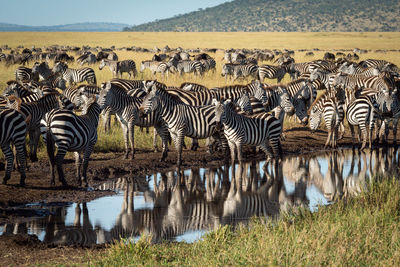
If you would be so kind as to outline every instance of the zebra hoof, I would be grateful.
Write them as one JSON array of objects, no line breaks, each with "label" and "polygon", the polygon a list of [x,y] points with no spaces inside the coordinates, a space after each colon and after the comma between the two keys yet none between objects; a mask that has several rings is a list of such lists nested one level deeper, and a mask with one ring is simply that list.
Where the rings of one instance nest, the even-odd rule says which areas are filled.
[{"label": "zebra hoof", "polygon": [[23,187],[26,185],[24,180],[21,180],[20,182],[20,186]]},{"label": "zebra hoof", "polygon": [[2,184],[5,185],[7,184],[7,179],[3,179]]},{"label": "zebra hoof", "polygon": [[38,160],[37,156],[31,155],[30,158],[31,162],[38,162]]}]

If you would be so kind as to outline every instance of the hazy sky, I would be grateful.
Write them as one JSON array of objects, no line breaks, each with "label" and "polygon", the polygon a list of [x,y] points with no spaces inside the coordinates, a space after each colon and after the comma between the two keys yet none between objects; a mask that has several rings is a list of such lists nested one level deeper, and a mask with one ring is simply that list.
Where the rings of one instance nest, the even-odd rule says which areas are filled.
[{"label": "hazy sky", "polygon": [[127,0],[46,0],[0,0],[1,5],[0,14],[0,22],[14,24],[40,26],[67,24],[82,22],[108,22],[123,23],[131,25],[136,25],[152,21],[156,19],[168,18],[178,14],[182,14],[203,8],[215,6],[229,0]]}]

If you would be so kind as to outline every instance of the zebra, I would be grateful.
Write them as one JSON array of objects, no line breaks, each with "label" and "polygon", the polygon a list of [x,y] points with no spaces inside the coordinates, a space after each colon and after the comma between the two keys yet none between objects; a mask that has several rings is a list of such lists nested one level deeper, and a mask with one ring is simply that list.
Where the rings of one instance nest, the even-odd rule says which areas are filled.
[{"label": "zebra", "polygon": [[216,61],[212,58],[208,58],[210,59],[201,59],[200,62],[202,64],[203,70],[204,72],[209,71],[211,70],[214,74],[216,70]]},{"label": "zebra", "polygon": [[53,76],[52,70],[51,70],[46,62],[42,62],[42,63],[35,62],[32,68],[32,73],[38,75],[41,80],[45,80],[49,78],[52,74]]},{"label": "zebra", "polygon": [[33,73],[31,68],[23,67],[25,66],[19,66],[15,71],[15,77],[16,81],[20,81],[33,80],[39,80],[39,77]]},{"label": "zebra", "polygon": [[[109,82],[105,84],[100,93],[99,102],[102,108],[110,106],[117,116],[121,124],[123,130],[125,145],[125,159],[129,157],[130,147],[132,150],[132,159],[134,159],[135,150],[134,147],[134,125],[145,127],[153,126],[162,139],[163,149],[162,158],[159,160],[164,161],[168,153],[168,144],[170,137],[165,123],[157,112],[155,112],[145,118],[139,117],[138,110],[143,100],[138,97],[130,96],[122,89],[114,86]],[[153,147],[156,147],[155,143]]]},{"label": "zebra", "polygon": [[2,184],[6,184],[11,177],[11,173],[13,166],[14,159],[14,155],[12,150],[10,146],[11,142],[15,147],[17,156],[20,164],[19,173],[20,171],[20,185],[24,187],[26,178],[25,169],[26,160],[25,157],[25,146],[26,126],[29,122],[29,118],[25,118],[19,111],[12,109],[4,109],[0,111],[0,123],[1,127],[0,134],[0,143],[1,149],[6,159],[6,168],[5,175],[3,179]]},{"label": "zebra", "polygon": [[379,70],[383,70],[384,69],[390,71],[396,72],[400,72],[399,68],[394,64],[385,60],[371,59],[367,59],[367,60],[359,62],[359,65],[364,68],[371,67],[375,68]]},{"label": "zebra", "polygon": [[78,110],[82,108],[84,104],[84,100],[82,97],[83,93],[87,96],[94,95],[98,95],[102,89],[98,87],[93,85],[88,85],[80,84],[82,85],[68,87],[64,92],[63,90],[63,95],[69,99],[72,103],[74,105],[74,109]]},{"label": "zebra", "polygon": [[47,85],[53,88],[58,88],[62,90],[65,90],[66,88],[66,80],[59,74],[54,74],[50,76],[47,79],[42,81],[42,85],[43,84]]},{"label": "zebra", "polygon": [[32,162],[38,161],[37,154],[37,149],[39,141],[40,135],[40,122],[46,113],[55,108],[59,106],[59,94],[56,92],[47,94],[40,98],[38,101],[26,103],[21,103],[21,100],[15,97],[8,97],[8,107],[13,109],[19,108],[20,113],[26,118],[31,118],[27,126],[27,132],[29,132],[29,140],[30,152],[29,156]]},{"label": "zebra", "polygon": [[300,76],[306,73],[308,73],[308,70],[309,62],[304,62],[302,63],[292,63],[284,65],[286,71],[290,76],[292,80],[298,79],[299,77]]},{"label": "zebra", "polygon": [[193,60],[195,61],[187,60],[183,60],[179,61],[174,58],[173,58],[169,60],[167,64],[170,69],[174,71],[177,71],[182,77],[183,73],[193,73],[196,75],[203,75],[204,70],[203,67],[202,63],[199,61]]},{"label": "zebra", "polygon": [[[205,91],[205,90],[196,92],[186,91],[174,89],[169,89],[163,84],[156,81],[150,81],[144,86],[149,89],[154,84],[167,90],[167,88],[169,93],[177,97],[184,103],[188,105],[195,106],[211,105],[214,98],[217,99],[232,99],[237,105],[239,100],[243,95],[247,93],[251,96],[255,96],[257,98],[262,101],[263,105],[267,103],[266,94],[260,82],[257,80],[249,84],[245,85],[238,85],[228,86],[217,88],[213,88],[209,90]],[[251,111],[251,107],[249,102],[244,101],[240,106],[243,111],[250,113]],[[195,150],[199,147],[197,139],[193,139],[191,150]]]},{"label": "zebra", "polygon": [[[64,175],[62,164],[67,151],[74,151],[75,156],[76,174],[78,181],[80,186],[84,180],[84,186],[88,187],[87,174],[88,162],[94,146],[97,141],[97,126],[101,109],[94,96],[86,101],[86,107],[80,116],[76,115],[73,111],[64,109],[54,109],[46,114],[44,119],[42,119],[40,127],[41,133],[46,145],[50,164],[51,180],[51,185],[55,185],[55,180],[54,165],[57,165],[57,169],[59,180],[64,186],[68,185]],[[56,155],[54,157],[54,144],[58,147]],[[84,152],[83,163],[81,157],[81,152]],[[81,173],[81,164],[82,165],[82,172]]]},{"label": "zebra", "polygon": [[379,110],[379,105],[376,101],[376,97],[372,95],[362,95],[355,98],[347,107],[346,116],[351,132],[353,145],[355,144],[354,139],[354,126],[358,126],[362,134],[363,141],[362,142],[361,151],[365,148],[367,140],[367,126],[369,130],[368,132],[369,148],[373,147],[372,146],[372,132],[374,128],[377,117],[377,110]]},{"label": "zebra", "polygon": [[325,60],[317,60],[315,61],[309,62],[308,67],[308,72],[311,73],[317,69],[320,69],[331,72],[335,72],[337,70],[338,66],[333,62]]},{"label": "zebra", "polygon": [[310,76],[309,80],[312,82],[318,79],[323,82],[326,88],[329,89],[333,86],[334,82],[334,77],[335,79],[336,74],[328,70],[317,68],[310,72]]},{"label": "zebra", "polygon": [[105,59],[102,59],[100,63],[99,68],[101,70],[106,66],[108,66],[111,71],[113,72],[113,76],[118,76],[122,77],[123,72],[127,72],[129,76],[129,78],[133,78],[135,77],[137,73],[136,69],[136,65],[134,61],[133,60],[113,61]]},{"label": "zebra", "polygon": [[140,72],[142,72],[146,69],[150,69],[151,73],[152,71],[153,76],[157,73],[161,73],[163,78],[166,77],[168,77],[168,75],[170,71],[172,72],[169,65],[168,64],[164,62],[154,61],[142,61],[141,64]]},{"label": "zebra", "polygon": [[[242,145],[247,144],[259,146],[266,154],[268,163],[273,156],[276,159],[281,158],[282,151],[280,142],[281,126],[279,120],[272,116],[264,115],[261,117],[250,118],[236,113],[233,103],[229,100],[225,100],[225,102],[218,101],[214,101],[215,122],[218,127],[224,126],[224,134],[227,140],[231,153],[231,160],[233,165],[236,158],[236,150],[239,163],[243,164]],[[272,153],[270,147],[272,147]]]},{"label": "zebra", "polygon": [[233,70],[233,81],[237,80],[239,78],[245,78],[249,76],[254,77],[252,78],[257,78],[258,74],[258,70],[259,68],[257,65],[253,64],[248,64],[244,65],[237,65]]},{"label": "zebra", "polygon": [[61,73],[62,77],[67,81],[68,81],[70,85],[73,84],[80,82],[87,81],[89,85],[90,84],[96,84],[96,78],[95,73],[93,69],[88,67],[79,69],[72,69],[68,68],[68,65],[62,62],[56,62],[53,68],[53,72],[56,73]]},{"label": "zebra", "polygon": [[265,78],[272,79],[277,79],[277,82],[280,83],[286,73],[286,69],[284,67],[280,66],[267,65],[263,65],[258,68],[258,77],[260,81],[264,81]]},{"label": "zebra", "polygon": [[214,105],[197,106],[193,106],[185,104],[175,97],[162,87],[153,84],[150,90],[144,99],[139,110],[143,117],[153,111],[158,112],[161,116],[167,125],[178,154],[176,166],[180,168],[182,161],[182,149],[185,136],[198,139],[199,138],[205,138],[213,136],[219,141],[219,133],[216,129],[213,108],[214,110]]},{"label": "zebra", "polygon": [[396,86],[393,80],[387,77],[383,73],[378,76],[365,77],[361,76],[348,74],[339,73],[334,76],[332,81],[332,85],[336,86],[349,87],[355,90],[356,87],[361,88],[359,87],[372,88],[378,91],[382,91],[389,92],[390,88],[395,88]]},{"label": "zebra", "polygon": [[343,107],[344,103],[337,96],[336,98],[336,93],[331,94],[334,90],[330,91],[327,91],[315,100],[311,107],[310,106],[309,124],[312,134],[318,128],[322,117],[325,121],[325,125],[328,131],[328,135],[327,139],[325,143],[325,147],[329,145],[333,148],[337,148],[337,136],[340,123],[343,121],[344,115],[344,111]]}]

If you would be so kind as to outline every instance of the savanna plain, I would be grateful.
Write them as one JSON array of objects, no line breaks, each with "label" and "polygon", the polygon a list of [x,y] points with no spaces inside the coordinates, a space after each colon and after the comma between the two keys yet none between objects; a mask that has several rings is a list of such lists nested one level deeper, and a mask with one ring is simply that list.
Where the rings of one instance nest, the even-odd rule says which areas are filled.
[{"label": "savanna plain", "polygon": [[[376,177],[358,197],[337,200],[333,205],[320,207],[317,213],[302,209],[286,213],[275,220],[266,223],[255,218],[249,226],[234,229],[226,225],[207,234],[200,240],[190,244],[174,242],[154,244],[145,236],[135,243],[121,241],[111,245],[88,247],[50,247],[27,237],[10,237],[0,236],[0,261],[2,266],[33,265],[142,266],[164,265],[169,266],[284,265],[326,265],[375,266],[400,265],[400,183],[396,176],[386,177]],[[298,63],[322,58],[326,51],[351,53],[354,48],[366,49],[367,53],[359,54],[361,60],[370,59],[383,59],[400,66],[400,33],[132,33],[0,33],[0,45],[7,45],[12,48],[23,47],[45,47],[53,45],[102,47],[107,48],[114,46],[119,59],[133,59],[139,68],[141,61],[150,60],[154,53],[136,52],[120,49],[125,47],[162,48],[167,45],[171,48],[197,49],[218,48],[217,53],[209,53],[217,62],[216,73],[206,73],[203,77],[170,75],[167,79],[157,76],[158,80],[172,86],[179,86],[182,82],[191,81],[211,87],[228,85],[225,78],[220,75],[224,56],[223,49],[234,48],[285,49],[295,50],[294,58]],[[89,180],[91,184],[99,183],[115,171],[128,171],[138,174],[146,174],[154,171],[173,169],[176,155],[172,147],[166,163],[155,163],[161,153],[152,152],[152,136],[135,129],[135,146],[138,150],[135,160],[123,160],[124,147],[121,128],[116,123],[107,134],[99,128],[99,138],[89,164]],[[45,146],[41,144],[39,151],[39,162],[30,164],[30,169],[27,173],[26,188],[15,186],[18,182],[18,175],[15,170],[8,186],[0,185],[0,204],[4,207],[17,203],[40,201],[81,201],[99,197],[102,193],[81,191],[75,188],[63,189],[49,187],[48,164]],[[327,133],[324,128],[311,137],[308,129],[292,121],[287,121],[284,126],[286,138],[282,144],[285,155],[295,155],[303,153],[315,153],[323,149]],[[199,152],[183,151],[184,167],[220,165],[223,156],[208,155],[204,147],[204,143],[200,143],[202,147]],[[7,66],[0,63],[0,92],[6,87],[6,82],[13,79],[17,65]],[[98,84],[110,80],[113,74],[107,69],[99,70],[98,63],[91,66],[95,71]],[[73,156],[67,154],[65,167],[68,179],[73,179]],[[345,137],[338,145],[343,146],[351,145],[350,133],[346,131]],[[138,73],[137,79],[155,79],[150,72]],[[13,220],[3,213],[0,217],[2,221]],[[70,68],[80,68],[79,64],[71,63]],[[287,74],[281,83],[290,82]],[[314,52],[313,57],[305,54],[310,51]],[[249,83],[250,78],[239,83]],[[4,163],[4,157],[1,153],[0,159]]]}]

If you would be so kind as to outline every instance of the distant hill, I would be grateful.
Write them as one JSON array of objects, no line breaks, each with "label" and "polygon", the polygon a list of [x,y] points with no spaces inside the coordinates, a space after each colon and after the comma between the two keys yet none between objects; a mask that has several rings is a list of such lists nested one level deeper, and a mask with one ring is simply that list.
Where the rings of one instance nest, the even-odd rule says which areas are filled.
[{"label": "distant hill", "polygon": [[113,23],[106,23],[100,22],[102,23],[80,23],[60,25],[50,26],[30,26],[11,24],[4,23],[0,23],[0,32],[20,32],[27,31],[50,32],[107,32],[111,32],[120,31],[129,25],[125,24]]},{"label": "distant hill", "polygon": [[234,0],[211,8],[201,9],[197,11],[169,18],[131,27],[126,27],[123,31],[179,31],[208,32],[219,31],[223,32],[230,31],[295,31],[356,31],[400,31],[400,1],[395,0],[275,0]]}]

